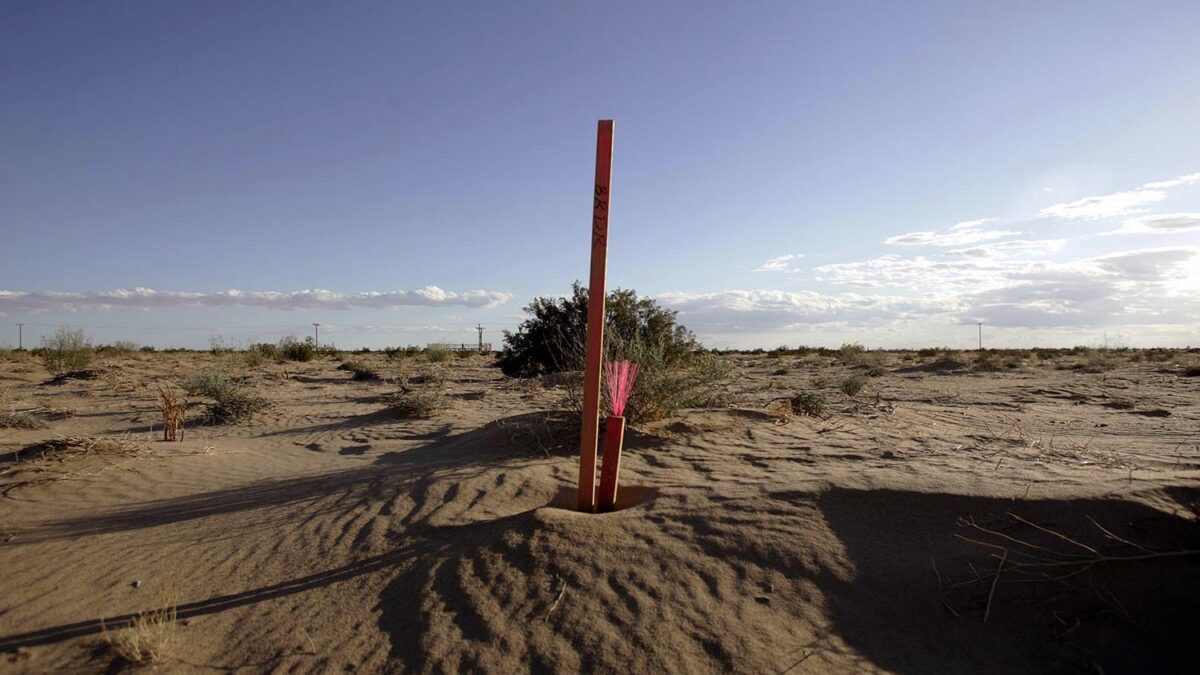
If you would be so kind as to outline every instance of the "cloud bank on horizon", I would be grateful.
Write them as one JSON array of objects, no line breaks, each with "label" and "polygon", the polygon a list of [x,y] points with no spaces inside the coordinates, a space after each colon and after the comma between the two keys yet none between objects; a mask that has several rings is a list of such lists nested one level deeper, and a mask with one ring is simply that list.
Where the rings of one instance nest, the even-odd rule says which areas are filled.
[{"label": "cloud bank on horizon", "polygon": [[471,308],[493,308],[510,300],[513,296],[507,292],[480,290],[454,292],[431,285],[412,290],[380,291],[345,293],[319,289],[288,292],[231,290],[213,293],[166,291],[143,288],[82,292],[37,291],[23,292],[0,290],[0,314],[15,313],[71,312],[89,310],[133,309],[138,310],[205,308],[252,308],[276,310],[316,309],[331,310],[348,310],[352,308],[388,309],[418,306],[455,306]]},{"label": "cloud bank on horizon", "polygon": [[745,289],[698,293],[682,291],[659,294],[661,301],[680,311],[682,320],[702,333],[769,333],[775,331],[845,331],[859,326],[886,329],[923,325],[936,335],[938,325],[983,323],[995,326],[1080,333],[1078,329],[1136,327],[1143,336],[1188,334],[1200,325],[1200,237],[1183,235],[1200,232],[1200,213],[1154,210],[1170,202],[1173,190],[1200,185],[1200,172],[1143,184],[1138,188],[1051,205],[1024,219],[976,218],[938,230],[907,232],[885,238],[882,244],[903,250],[866,259],[822,264],[805,271],[792,266],[798,253],[766,260],[757,270],[788,272],[788,279],[806,289]]}]

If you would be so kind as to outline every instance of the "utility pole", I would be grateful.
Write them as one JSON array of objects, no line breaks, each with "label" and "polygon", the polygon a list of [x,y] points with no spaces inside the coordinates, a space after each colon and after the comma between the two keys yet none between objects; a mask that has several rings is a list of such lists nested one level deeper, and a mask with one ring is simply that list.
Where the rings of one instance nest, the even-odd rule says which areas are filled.
[{"label": "utility pole", "polygon": [[314,346],[319,349],[319,329],[320,323],[311,323],[314,327]]},{"label": "utility pole", "polygon": [[478,341],[478,348],[479,352],[483,353],[483,333],[484,327],[480,324],[477,323],[476,327],[478,331],[479,336]]},{"label": "utility pole", "polygon": [[983,348],[982,343],[982,322],[980,322],[976,325],[978,325],[979,337],[979,346],[978,348],[981,352]]},{"label": "utility pole", "polygon": [[23,323],[18,323],[19,335],[19,344],[18,349],[23,351]]}]

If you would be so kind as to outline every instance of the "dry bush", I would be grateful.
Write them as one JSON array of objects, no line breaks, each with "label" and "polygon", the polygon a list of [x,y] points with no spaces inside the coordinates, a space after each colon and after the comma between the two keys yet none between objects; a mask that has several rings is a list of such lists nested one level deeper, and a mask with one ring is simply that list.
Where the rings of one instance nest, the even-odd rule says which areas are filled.
[{"label": "dry bush", "polygon": [[48,426],[44,421],[33,415],[26,412],[12,412],[8,413],[0,414],[0,428],[7,429],[15,429],[34,430],[47,428]]},{"label": "dry bush", "polygon": [[393,393],[387,397],[388,409],[406,417],[431,417],[449,406],[450,401],[446,393],[445,380],[441,373],[409,378],[403,371],[399,379],[400,385],[399,391]]},{"label": "dry bush", "polygon": [[103,639],[113,653],[129,664],[136,666],[152,666],[162,663],[171,657],[174,644],[177,638],[178,628],[176,604],[169,600],[162,609],[141,612],[124,626],[111,631],[104,627]]},{"label": "dry bush", "polygon": [[373,381],[381,379],[379,373],[372,368],[358,361],[346,361],[339,365],[337,369],[341,371],[347,371],[352,373],[352,379],[358,381]]},{"label": "dry bush", "polygon": [[89,337],[80,329],[70,329],[63,327],[56,330],[55,335],[51,337],[42,337],[40,355],[46,368],[53,374],[62,375],[85,370],[92,361],[95,355]]},{"label": "dry bush", "polygon": [[862,361],[866,353],[865,347],[859,343],[845,343],[837,350],[837,358],[843,365],[857,365]]},{"label": "dry bush", "polygon": [[1118,367],[1120,362],[1118,357],[1111,350],[1100,348],[1095,349],[1091,348],[1085,348],[1083,352],[1084,358],[1082,362],[1075,365],[1074,369],[1088,373],[1100,373],[1110,371]]},{"label": "dry bush", "polygon": [[159,383],[158,388],[160,396],[160,409],[162,416],[164,428],[163,433],[163,441],[183,441],[184,433],[185,412],[188,402],[186,397],[180,398],[172,388],[163,383]]},{"label": "dry bush", "polygon": [[1195,365],[1187,367],[1182,374],[1185,377],[1200,377],[1200,365]]},{"label": "dry bush", "polygon": [[791,408],[793,414],[822,418],[827,417],[827,402],[825,397],[820,391],[803,391],[792,397],[788,402]]},{"label": "dry bush", "polygon": [[868,382],[868,378],[861,374],[853,374],[842,379],[839,384],[840,391],[850,399],[854,399],[864,389]]},{"label": "dry bush", "polygon": [[450,350],[443,347],[434,347],[424,350],[424,355],[427,361],[431,363],[441,363],[447,361],[452,357],[452,353]]}]

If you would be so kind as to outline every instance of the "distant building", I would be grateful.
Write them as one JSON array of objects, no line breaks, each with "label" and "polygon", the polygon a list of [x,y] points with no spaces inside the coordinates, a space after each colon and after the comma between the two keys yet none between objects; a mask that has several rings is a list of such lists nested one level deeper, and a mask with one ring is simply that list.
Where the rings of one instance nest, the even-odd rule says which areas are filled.
[{"label": "distant building", "polygon": [[435,350],[442,349],[452,351],[470,351],[489,352],[493,351],[491,343],[483,343],[481,347],[478,343],[428,343],[426,349],[431,350]]}]

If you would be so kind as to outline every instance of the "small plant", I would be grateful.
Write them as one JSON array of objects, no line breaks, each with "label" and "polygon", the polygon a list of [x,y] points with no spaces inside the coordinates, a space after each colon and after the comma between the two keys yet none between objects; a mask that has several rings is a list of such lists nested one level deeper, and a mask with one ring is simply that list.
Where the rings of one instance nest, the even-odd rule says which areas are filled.
[{"label": "small plant", "polygon": [[379,373],[365,364],[355,361],[345,361],[336,369],[344,371],[348,371],[352,373],[352,379],[358,381],[372,381],[381,379]]},{"label": "small plant", "polygon": [[268,343],[257,343],[251,345],[245,352],[243,358],[247,366],[252,367],[259,367],[268,361],[281,360],[280,350],[276,345]]},{"label": "small plant", "polygon": [[163,383],[159,383],[158,388],[160,396],[160,409],[163,421],[163,440],[169,442],[183,440],[184,432],[185,413],[187,405],[187,399],[178,397],[173,389]]},{"label": "small plant", "polygon": [[997,358],[994,352],[990,351],[981,351],[976,355],[971,369],[975,372],[998,372],[1002,369],[1002,365]]},{"label": "small plant", "polygon": [[43,429],[48,426],[44,421],[28,413],[22,413],[14,412],[10,413],[0,414],[0,428],[9,429],[19,429],[30,430]]},{"label": "small plant", "polygon": [[439,363],[444,362],[450,359],[452,355],[450,350],[443,347],[429,347],[424,352],[425,358],[432,363]]},{"label": "small plant", "polygon": [[840,362],[845,365],[856,365],[862,360],[866,352],[865,347],[859,343],[844,343],[838,350],[837,357]]},{"label": "small plant", "polygon": [[318,351],[311,337],[307,337],[302,341],[293,336],[286,336],[279,341],[278,348],[278,352],[284,359],[299,362],[306,362],[311,361],[318,355]]},{"label": "small plant", "polygon": [[134,666],[149,666],[161,663],[170,657],[177,632],[177,611],[173,602],[164,608],[140,613],[121,628],[111,631],[105,626],[103,636],[105,642],[115,655]]},{"label": "small plant", "polygon": [[887,374],[887,368],[879,364],[875,364],[868,367],[865,372],[866,376],[874,378],[881,377]]},{"label": "small plant", "polygon": [[864,389],[868,382],[868,378],[861,374],[853,374],[842,379],[839,384],[840,391],[850,399],[854,399]]},{"label": "small plant", "polygon": [[436,374],[430,377],[420,378],[420,383],[415,382],[418,378],[409,379],[402,375],[400,389],[388,397],[389,409],[405,417],[431,417],[447,407],[449,402],[445,392],[445,384],[443,378]]},{"label": "small plant", "polygon": [[1200,365],[1197,365],[1188,367],[1183,371],[1182,375],[1185,377],[1200,377]]},{"label": "small plant", "polygon": [[229,423],[250,418],[256,413],[270,407],[267,400],[251,391],[241,383],[234,380],[221,370],[212,370],[194,375],[184,382],[183,387],[189,394],[209,398],[213,401],[205,410],[205,418],[212,424]]},{"label": "small plant", "polygon": [[82,329],[70,329],[62,327],[56,330],[54,337],[42,337],[41,358],[49,371],[57,376],[84,370],[92,361],[95,354],[89,339]]},{"label": "small plant", "polygon": [[790,374],[790,369],[786,367],[781,367],[772,371],[772,375],[777,376],[784,376]]},{"label": "small plant", "polygon": [[827,402],[825,397],[820,391],[804,391],[792,397],[789,401],[793,414],[823,418],[827,415]]}]

